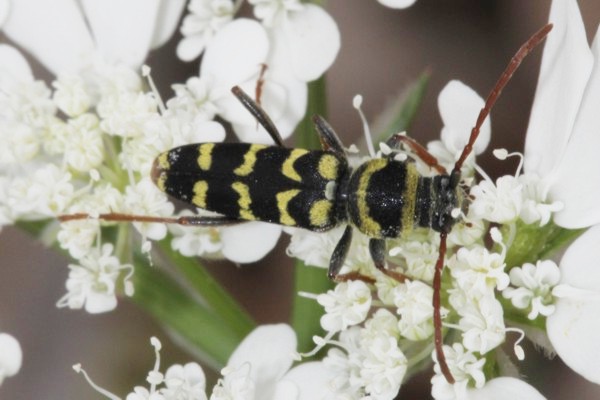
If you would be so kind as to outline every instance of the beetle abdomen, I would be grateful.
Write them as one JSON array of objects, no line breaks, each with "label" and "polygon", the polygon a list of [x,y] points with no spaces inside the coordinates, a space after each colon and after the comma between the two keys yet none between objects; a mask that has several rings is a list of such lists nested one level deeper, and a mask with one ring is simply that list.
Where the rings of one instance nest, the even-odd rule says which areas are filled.
[{"label": "beetle abdomen", "polygon": [[335,205],[335,192],[338,183],[347,170],[347,162],[331,152],[300,149],[290,149],[274,146],[239,143],[203,143],[178,147],[161,154],[155,162],[152,175],[159,188],[171,196],[199,207],[231,217],[246,220],[256,220],[320,231],[334,227],[340,218],[340,212]]}]

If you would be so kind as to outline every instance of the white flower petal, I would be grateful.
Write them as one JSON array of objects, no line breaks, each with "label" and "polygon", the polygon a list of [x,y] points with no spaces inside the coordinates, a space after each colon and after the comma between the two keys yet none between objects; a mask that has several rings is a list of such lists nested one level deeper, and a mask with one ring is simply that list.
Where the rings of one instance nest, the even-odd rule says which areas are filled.
[{"label": "white flower petal", "polygon": [[542,177],[546,176],[558,162],[572,131],[578,109],[592,68],[593,58],[589,48],[583,23],[576,1],[555,0],[552,4],[549,21],[554,24],[554,28],[548,36],[543,55],[534,103],[532,107],[525,145],[525,169],[528,173],[535,172]]},{"label": "white flower petal", "polygon": [[405,8],[412,6],[415,2],[417,0],[378,0],[379,3],[387,7],[400,9]]},{"label": "white flower petal", "polygon": [[587,379],[596,383],[600,383],[600,348],[597,344],[597,333],[600,329],[600,304],[597,299],[599,294],[600,280],[600,248],[598,244],[600,240],[600,226],[595,226],[583,234],[567,249],[560,263],[561,275],[561,284],[568,285],[573,288],[587,290],[597,295],[586,297],[559,298],[556,302],[556,310],[547,320],[547,330],[548,336],[557,353],[568,366]]},{"label": "white flower petal", "polygon": [[[264,86],[261,101],[263,107],[267,112],[280,133],[282,138],[285,139],[292,135],[297,125],[303,117],[306,111],[308,91],[305,83],[292,78],[282,82],[267,81]],[[242,142],[274,144],[267,132],[257,123],[255,118],[234,98],[228,98],[221,101],[223,117],[232,122],[235,133]],[[251,82],[242,87],[246,90],[251,90],[250,84],[254,86],[256,82]]]},{"label": "white flower petal", "polygon": [[250,377],[256,385],[256,393],[260,393],[266,396],[265,392],[274,390],[276,382],[286,373],[293,363],[293,354],[296,350],[297,343],[296,336],[294,332],[289,325],[283,324],[278,324],[274,325],[266,325],[260,326],[255,329],[243,340],[230,357],[227,366],[233,368],[238,368],[246,363],[250,363]]},{"label": "white flower petal", "polygon": [[157,20],[151,44],[151,48],[154,49],[164,45],[171,37],[177,27],[186,3],[186,0],[160,0],[160,4],[157,17]]},{"label": "white flower petal", "polygon": [[331,65],[339,52],[340,44],[340,35],[339,30],[335,22],[327,12],[317,5],[307,4],[299,11],[291,13],[284,27],[284,31],[287,38],[293,73],[297,79],[307,82],[319,78]]},{"label": "white flower petal", "polygon": [[177,54],[177,57],[183,61],[191,61],[198,57],[205,47],[207,42],[200,37],[188,37],[182,39],[179,43],[176,50]]},{"label": "white flower petal", "polygon": [[83,0],[82,5],[94,37],[96,47],[108,62],[115,63],[122,63],[134,68],[140,67],[145,59],[152,41],[160,4],[160,0]]},{"label": "white flower petal", "polygon": [[471,389],[467,391],[467,400],[504,400],[508,399],[515,400],[545,400],[545,397],[538,392],[535,388],[523,381],[515,378],[505,377],[500,377],[489,381],[480,389]]},{"label": "white flower petal", "polygon": [[332,390],[331,382],[336,378],[336,374],[331,369],[327,368],[323,362],[305,362],[291,369],[284,377],[284,381],[291,381],[299,388],[299,395],[298,400],[310,400],[328,398],[334,398]]},{"label": "white flower petal", "polygon": [[98,293],[100,292],[90,291],[87,295],[85,305],[85,309],[88,313],[92,314],[103,313],[111,311],[115,309],[117,305],[117,299],[114,294]]},{"label": "white flower petal", "polygon": [[11,9],[10,14],[3,28],[4,33],[25,49],[33,54],[41,62],[54,73],[75,71],[79,69],[84,61],[81,57],[92,53],[94,45],[77,2],[73,0],[58,0],[54,1],[38,0],[20,0],[11,2]]},{"label": "white flower petal", "polygon": [[237,84],[244,82],[260,71],[261,64],[265,61],[269,48],[269,43],[265,29],[258,22],[248,19],[237,19],[222,28],[214,37],[205,50],[201,67],[201,75],[205,75],[217,80],[219,85],[224,86],[228,89]]},{"label": "white flower petal", "polygon": [[[441,133],[441,139],[449,150],[456,153],[460,152],[466,144],[481,109],[484,105],[484,101],[472,88],[457,80],[452,80],[443,88],[438,97],[438,107],[444,126]],[[479,136],[474,146],[474,154],[480,154],[485,150],[489,143],[491,134],[490,121],[489,115],[482,125]]]},{"label": "white flower petal", "polygon": [[0,385],[5,377],[9,377],[15,375],[20,369],[22,362],[22,351],[19,343],[12,335],[5,333],[0,333]]},{"label": "white flower petal", "polygon": [[251,263],[259,260],[272,250],[281,235],[282,228],[278,225],[260,222],[249,222],[240,225],[223,228],[221,232],[221,237],[223,245],[222,253],[229,260],[240,263]]},{"label": "white flower petal", "polygon": [[[600,182],[600,157],[596,156],[600,145],[600,114],[597,109],[600,102],[600,62],[596,62],[592,71],[565,154],[552,178],[553,182],[550,188],[550,196],[553,201],[561,201],[565,207],[554,215],[554,220],[558,225],[568,228],[578,228],[591,226],[600,223],[600,186],[590,182]],[[600,61],[600,36],[598,32],[592,46],[592,51],[595,59]]]}]

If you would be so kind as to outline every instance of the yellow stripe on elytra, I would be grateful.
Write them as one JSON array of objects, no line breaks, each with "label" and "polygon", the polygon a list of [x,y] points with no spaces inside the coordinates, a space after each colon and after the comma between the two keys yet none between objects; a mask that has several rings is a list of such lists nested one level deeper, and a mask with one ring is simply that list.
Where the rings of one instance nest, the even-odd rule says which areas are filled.
[{"label": "yellow stripe on elytra", "polygon": [[339,161],[337,158],[330,154],[325,154],[319,159],[318,170],[319,174],[325,179],[330,180],[334,180],[338,177]]},{"label": "yellow stripe on elytra", "polygon": [[276,197],[278,209],[280,213],[280,223],[284,225],[291,226],[295,226],[296,222],[294,218],[290,215],[287,208],[288,204],[300,191],[299,189],[294,189],[281,192],[277,193]]},{"label": "yellow stripe on elytra", "polygon": [[249,191],[249,187],[245,184],[241,182],[235,182],[230,186],[237,192],[239,196],[238,203],[239,209],[240,207],[239,214],[240,218],[247,220],[255,220],[257,219],[252,212],[250,206],[252,202]]},{"label": "yellow stripe on elytra", "polygon": [[201,169],[206,171],[209,170],[212,162],[212,152],[215,145],[214,143],[206,143],[199,146],[199,155],[197,161],[198,165]]},{"label": "yellow stripe on elytra", "polygon": [[406,237],[405,235],[412,231],[415,221],[414,223],[416,204],[416,195],[418,184],[419,174],[414,163],[406,163],[406,170],[405,187],[403,192],[405,201],[403,205],[402,212],[401,224],[402,229],[400,237]]},{"label": "yellow stripe on elytra", "polygon": [[156,163],[158,164],[159,175],[156,179],[156,184],[159,189],[164,193],[166,188],[165,184],[167,179],[167,174],[164,172],[170,169],[170,164],[168,160],[168,152],[164,152],[158,156]]},{"label": "yellow stripe on elytra", "polygon": [[373,174],[387,165],[387,160],[383,159],[374,159],[369,161],[365,169],[362,173],[359,180],[359,184],[357,192],[357,202],[360,219],[360,230],[369,236],[377,238],[381,236],[381,227],[378,222],[371,218],[370,211],[366,198],[368,185]]},{"label": "yellow stripe on elytra", "polygon": [[206,208],[206,199],[207,195],[208,185],[207,181],[202,180],[195,182],[193,189],[194,197],[193,195],[192,202],[193,204],[201,208]]},{"label": "yellow stripe on elytra", "polygon": [[298,182],[301,182],[301,177],[294,168],[293,165],[297,159],[309,152],[308,150],[304,149],[293,149],[288,157],[287,157],[282,166],[282,171],[283,175],[289,178]]},{"label": "yellow stripe on elytra", "polygon": [[247,176],[252,172],[257,159],[257,152],[267,147],[266,145],[252,144],[248,150],[244,155],[244,161],[240,166],[233,170],[234,174],[241,176]]},{"label": "yellow stripe on elytra", "polygon": [[158,165],[159,166],[161,170],[167,170],[170,168],[170,164],[168,158],[169,152],[164,152],[159,155],[157,159]]},{"label": "yellow stripe on elytra", "polygon": [[322,227],[326,225],[330,222],[330,214],[332,207],[332,201],[322,199],[316,201],[311,205],[309,213],[309,217],[311,225],[318,227]]}]

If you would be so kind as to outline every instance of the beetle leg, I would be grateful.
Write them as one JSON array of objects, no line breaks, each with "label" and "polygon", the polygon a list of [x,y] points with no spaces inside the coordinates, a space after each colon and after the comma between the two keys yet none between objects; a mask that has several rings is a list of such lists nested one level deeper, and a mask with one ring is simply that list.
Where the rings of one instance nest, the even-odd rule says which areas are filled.
[{"label": "beetle leg", "polygon": [[106,213],[95,216],[85,213],[76,213],[58,216],[59,222],[66,222],[75,220],[94,219],[106,221],[117,221],[136,222],[157,223],[174,224],[190,226],[203,226],[208,227],[227,226],[247,222],[247,221],[235,218],[231,218],[222,216],[200,216],[196,215],[176,217],[158,217],[117,213]]},{"label": "beetle leg", "polygon": [[330,260],[329,268],[328,273],[328,277],[333,280],[337,280],[340,271],[346,258],[348,252],[352,241],[352,237],[353,229],[351,225],[347,225],[342,236],[338,242],[334,250]]},{"label": "beetle leg", "polygon": [[312,119],[316,129],[318,133],[322,148],[326,151],[331,151],[340,156],[341,157],[346,158],[346,154],[342,143],[338,136],[334,130],[331,126],[324,118],[319,115],[314,115]]},{"label": "beetle leg", "polygon": [[262,107],[258,104],[238,86],[234,86],[231,90],[232,92],[242,104],[256,119],[261,126],[266,130],[277,146],[283,147],[283,140],[277,128],[271,119]]},{"label": "beetle leg", "polygon": [[379,239],[373,238],[369,240],[369,248],[370,254],[376,268],[383,273],[401,283],[407,280],[409,278],[407,276],[401,273],[386,268],[385,256],[386,250],[386,243],[385,239]]},{"label": "beetle leg", "polygon": [[428,150],[419,143],[413,139],[408,136],[401,134],[393,134],[385,143],[390,147],[394,149],[399,149],[401,144],[404,144],[409,147],[412,152],[422,161],[431,168],[435,169],[438,173],[446,175],[447,173],[446,169],[441,165],[438,162],[437,158],[427,151]]}]

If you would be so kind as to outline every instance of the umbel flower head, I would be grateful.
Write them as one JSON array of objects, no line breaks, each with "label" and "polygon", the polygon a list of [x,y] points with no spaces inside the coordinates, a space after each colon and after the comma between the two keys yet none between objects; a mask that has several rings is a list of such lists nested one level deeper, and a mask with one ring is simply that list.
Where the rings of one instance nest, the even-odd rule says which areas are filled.
[{"label": "umbel flower head", "polygon": [[[191,0],[188,5],[176,54],[188,62],[202,56],[198,74],[172,86],[174,94],[164,102],[143,63],[149,51],[167,41],[186,6],[182,0],[146,2],[135,0],[120,3],[117,13],[111,3],[62,1],[53,6],[40,0],[0,1],[0,25],[7,36],[33,55],[56,76],[51,84],[36,80],[23,56],[12,46],[0,46],[0,226],[19,222],[43,232],[44,238],[72,256],[64,295],[56,305],[97,314],[115,309],[119,296],[133,297],[160,319],[180,340],[223,369],[209,398],[203,369],[196,363],[175,365],[161,372],[158,339],[151,339],[157,359],[143,386],[133,387],[126,399],[393,399],[412,375],[432,363],[431,393],[435,399],[544,398],[514,372],[525,354],[519,343],[524,336],[554,352],[583,377],[600,384],[597,346],[598,294],[597,254],[590,248],[597,242],[600,195],[595,185],[586,185],[600,169],[595,152],[599,120],[596,112],[598,40],[589,47],[575,0],[554,0],[549,20],[556,26],[546,46],[524,155],[496,149],[497,158],[521,157],[516,173],[491,179],[474,160],[490,142],[491,121],[487,118],[467,160],[460,157],[484,100],[464,83],[451,80],[438,95],[438,107],[443,125],[439,140],[426,144],[427,151],[438,160],[438,171],[418,158],[419,148],[381,146],[367,157],[349,157],[353,168],[374,157],[385,157],[416,167],[420,176],[432,177],[459,164],[465,207],[452,210],[452,218],[459,220],[447,237],[421,227],[390,241],[382,251],[390,275],[374,267],[367,235],[356,234],[339,273],[349,278],[323,293],[309,293],[324,310],[320,322],[325,334],[315,337],[314,355],[323,348],[323,360],[297,363],[297,336],[287,324],[253,328],[253,323],[198,265],[189,263],[190,257],[226,258],[237,263],[255,262],[271,250],[282,232],[282,226],[257,222],[227,227],[167,225],[150,220],[121,225],[98,217],[142,214],[159,218],[183,218],[197,211],[180,210],[149,179],[156,154],[188,143],[221,143],[229,126],[242,142],[271,143],[266,132],[229,92],[232,86],[244,88],[268,112],[286,139],[307,111],[308,83],[318,78],[330,67],[340,47],[340,34],[334,21],[321,7],[297,0],[248,0],[256,19],[235,17],[243,2],[224,0]],[[288,254],[326,269],[344,228],[338,227],[326,233],[292,230]],[[0,380],[17,372],[22,355],[14,341],[0,335],[0,355]],[[560,260],[550,260],[552,252],[579,235]],[[381,4],[396,8],[411,6],[412,0],[379,0]],[[436,275],[441,246],[447,244],[443,275]],[[55,219],[66,214],[87,216],[58,224]],[[518,337],[512,351],[503,346],[509,335]],[[90,382],[92,386],[109,399],[120,398]],[[162,268],[165,258],[173,261],[168,273]],[[140,271],[140,264],[159,264]],[[584,234],[571,228],[590,228]],[[439,304],[431,299],[441,292]],[[212,217],[206,209],[196,213]]]}]

